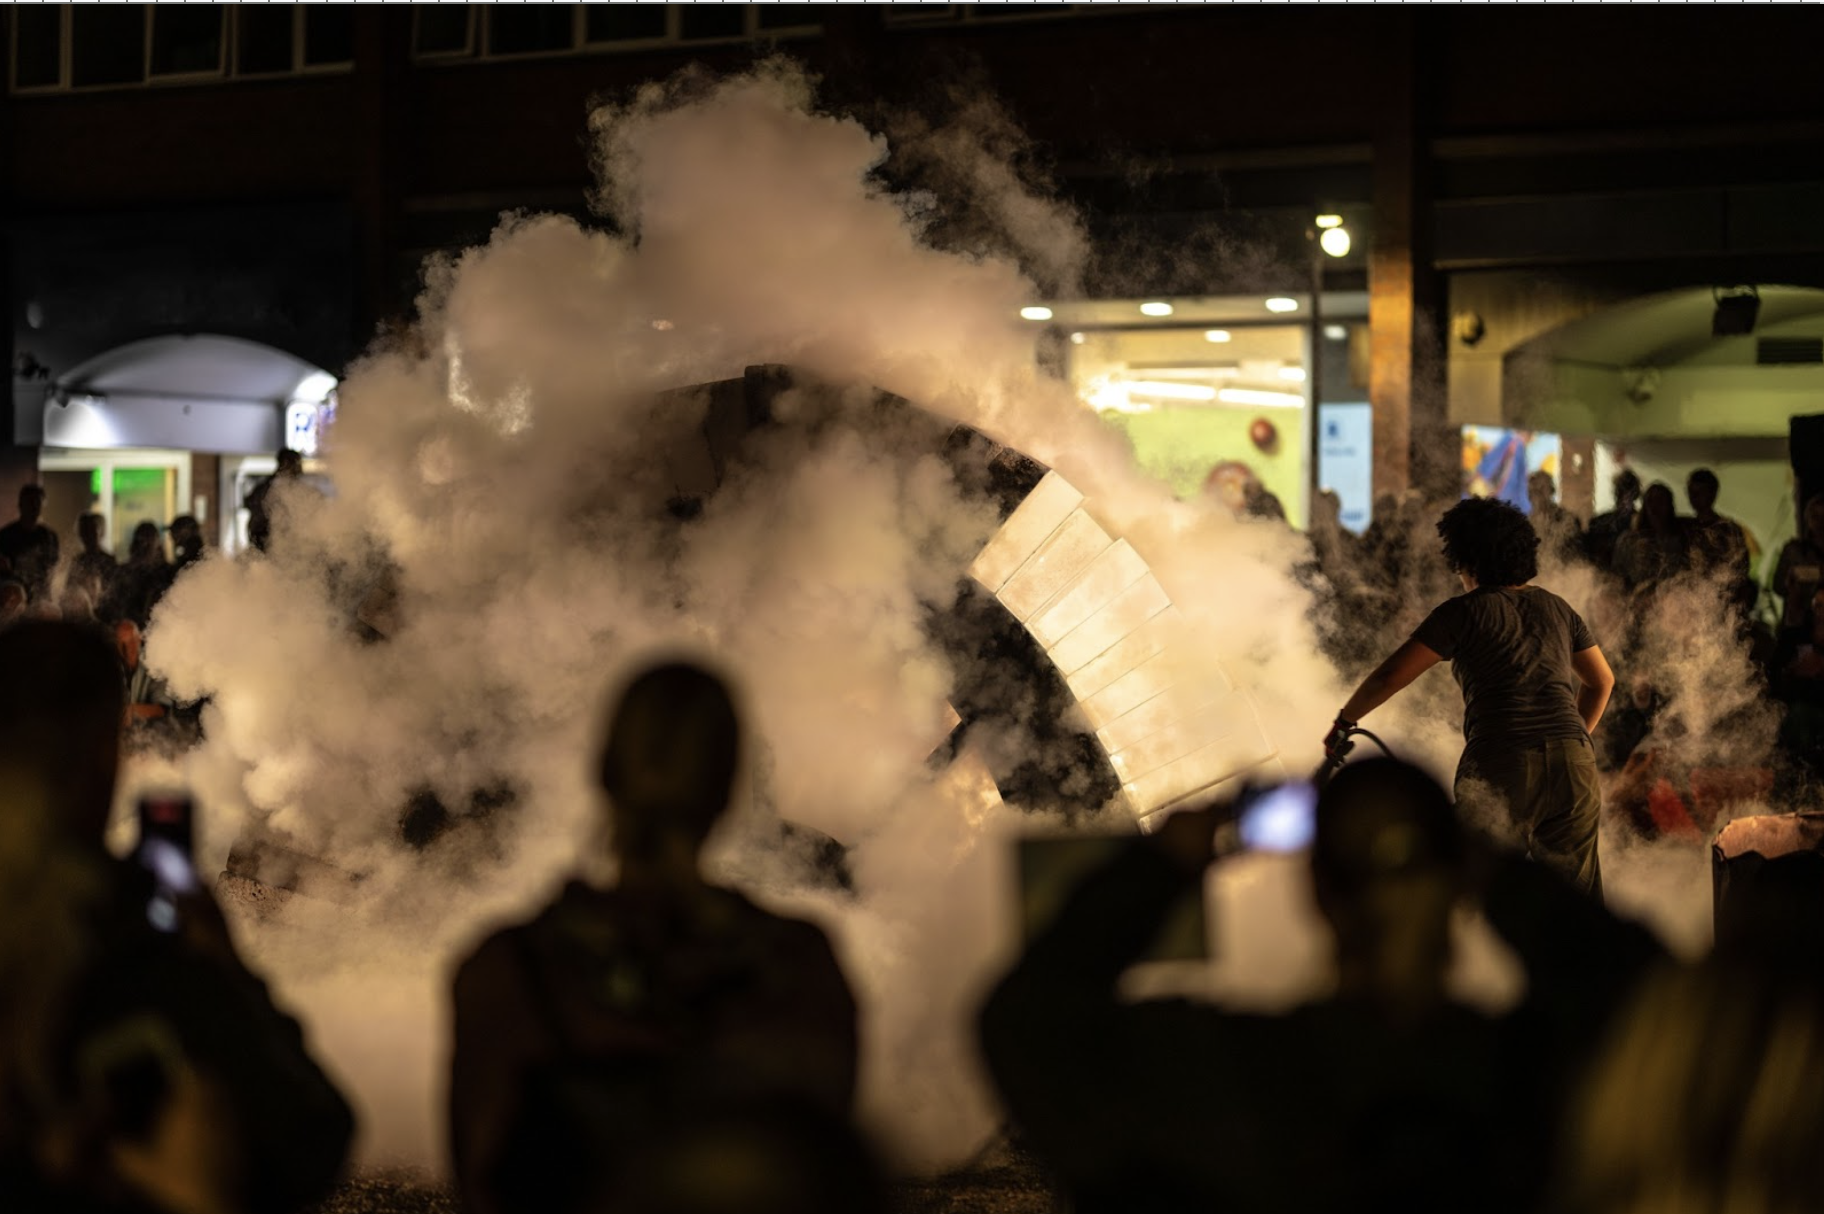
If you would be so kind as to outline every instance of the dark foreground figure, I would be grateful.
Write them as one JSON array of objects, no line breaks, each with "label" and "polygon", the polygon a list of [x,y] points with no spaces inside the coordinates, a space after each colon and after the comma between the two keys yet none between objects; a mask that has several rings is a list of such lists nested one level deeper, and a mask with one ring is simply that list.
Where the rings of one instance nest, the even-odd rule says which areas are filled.
[{"label": "dark foreground figure", "polygon": [[124,704],[120,668],[106,634],[59,622],[27,621],[0,632],[0,1001],[0,1209],[12,1214],[287,1214],[327,1194],[341,1172],[354,1128],[350,1109],[305,1049],[298,1024],[274,1007],[263,984],[241,963],[216,904],[201,884],[160,902],[148,868],[110,857],[102,845],[116,780]]},{"label": "dark foreground figure", "polygon": [[453,1168],[465,1208],[482,1214],[565,1214],[588,1210],[865,1210],[878,1201],[872,1167],[846,1124],[855,1090],[856,1005],[825,938],[815,926],[766,913],[736,892],[705,883],[698,868],[701,846],[727,806],[738,764],[739,724],[729,693],[717,678],[693,666],[674,664],[648,670],[629,685],[614,713],[600,765],[619,876],[612,890],[573,881],[535,920],[492,936],[461,968],[455,980],[455,1036],[451,1096]]},{"label": "dark foreground figure", "polygon": [[[1527,1210],[1544,1187],[1566,1092],[1614,1009],[1661,953],[1647,932],[1612,916],[1540,865],[1470,847],[1444,791],[1420,770],[1387,759],[1345,766],[1321,795],[1311,868],[1318,908],[1335,935],[1338,994],[1283,1016],[1245,1015],[1184,1001],[1120,1002],[1116,981],[1143,953],[1174,901],[1198,886],[1214,857],[1215,811],[1183,812],[1087,881],[991,996],[981,1019],[987,1061],[1018,1127],[1071,1191],[1079,1211]],[[1447,998],[1451,910],[1471,892],[1524,963],[1529,993],[1510,1015],[1492,1019]]]}]

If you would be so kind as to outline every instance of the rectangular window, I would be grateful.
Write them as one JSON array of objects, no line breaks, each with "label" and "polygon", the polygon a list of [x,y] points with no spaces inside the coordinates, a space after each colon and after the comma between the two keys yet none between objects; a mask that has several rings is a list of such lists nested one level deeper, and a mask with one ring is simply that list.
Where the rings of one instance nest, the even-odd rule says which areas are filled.
[{"label": "rectangular window", "polygon": [[237,24],[237,56],[235,70],[239,75],[258,75],[291,72],[294,66],[293,49],[295,11],[291,5],[246,3],[237,5],[234,11]]},{"label": "rectangular window", "polygon": [[491,55],[512,55],[571,50],[575,42],[575,22],[573,6],[532,3],[520,4],[506,3],[487,7],[488,31],[487,52]]},{"label": "rectangular window", "polygon": [[224,10],[219,4],[163,4],[152,9],[152,48],[149,73],[153,77],[179,75],[220,74],[223,69],[223,38]]},{"label": "rectangular window", "polygon": [[422,57],[445,56],[465,56],[472,53],[472,6],[464,4],[414,4],[414,54]]},{"label": "rectangular window", "polygon": [[63,5],[11,5],[14,41],[14,87],[18,89],[56,87],[62,84],[62,39]]},{"label": "rectangular window", "polygon": [[823,25],[827,14],[835,9],[835,4],[764,3],[753,6],[757,31],[764,33],[818,29]]},{"label": "rectangular window", "polygon": [[355,18],[354,4],[311,4],[304,9],[305,27],[303,65],[307,67],[343,65],[353,62]]},{"label": "rectangular window", "polygon": [[143,83],[146,71],[146,11],[143,5],[96,4],[71,6],[71,86],[76,87]]},{"label": "rectangular window", "polygon": [[629,3],[585,4],[585,41],[592,44],[659,40],[668,37],[667,6],[660,4]]},{"label": "rectangular window", "polygon": [[678,7],[678,36],[685,41],[738,38],[746,34],[746,6],[734,4],[691,4]]}]

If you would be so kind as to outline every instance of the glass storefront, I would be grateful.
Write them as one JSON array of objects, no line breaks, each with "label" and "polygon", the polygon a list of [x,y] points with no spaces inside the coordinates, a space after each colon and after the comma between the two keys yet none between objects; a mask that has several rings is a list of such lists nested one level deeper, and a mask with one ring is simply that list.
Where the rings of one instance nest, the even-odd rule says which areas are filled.
[{"label": "glass storefront", "polygon": [[151,521],[164,530],[176,516],[185,513],[190,497],[191,453],[156,449],[93,451],[48,449],[40,455],[40,474],[47,491],[44,522],[55,529],[69,551],[76,551],[76,520],[84,513],[97,512],[105,516],[103,546],[124,560],[133,529],[142,521]]}]

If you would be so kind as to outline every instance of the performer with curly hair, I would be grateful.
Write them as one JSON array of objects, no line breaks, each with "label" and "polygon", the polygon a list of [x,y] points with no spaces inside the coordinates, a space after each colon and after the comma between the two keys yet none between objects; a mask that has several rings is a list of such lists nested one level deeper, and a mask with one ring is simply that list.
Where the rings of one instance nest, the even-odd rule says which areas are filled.
[{"label": "performer with curly hair", "polygon": [[1615,685],[1612,671],[1586,624],[1569,604],[1549,591],[1529,584],[1537,573],[1538,538],[1525,514],[1498,499],[1468,498],[1447,509],[1437,524],[1446,563],[1460,576],[1466,592],[1439,605],[1404,644],[1368,675],[1343,707],[1325,740],[1326,753],[1339,761],[1356,721],[1394,696],[1440,660],[1449,660],[1465,699],[1465,748],[1455,776],[1458,805],[1491,805],[1505,818],[1528,853],[1593,895],[1601,891],[1597,844],[1600,797],[1591,738]]}]

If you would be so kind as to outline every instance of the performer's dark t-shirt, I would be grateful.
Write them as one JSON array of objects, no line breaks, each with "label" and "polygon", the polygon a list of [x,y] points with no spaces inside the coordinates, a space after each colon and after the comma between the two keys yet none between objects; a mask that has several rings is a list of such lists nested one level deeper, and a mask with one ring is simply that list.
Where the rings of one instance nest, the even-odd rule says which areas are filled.
[{"label": "performer's dark t-shirt", "polygon": [[1570,658],[1596,643],[1585,622],[1567,602],[1543,588],[1481,587],[1440,604],[1415,631],[1412,637],[1448,660],[1464,694],[1466,753],[1494,744],[1505,750],[1526,750],[1554,740],[1583,738],[1586,732],[1575,702],[1579,683]]}]

